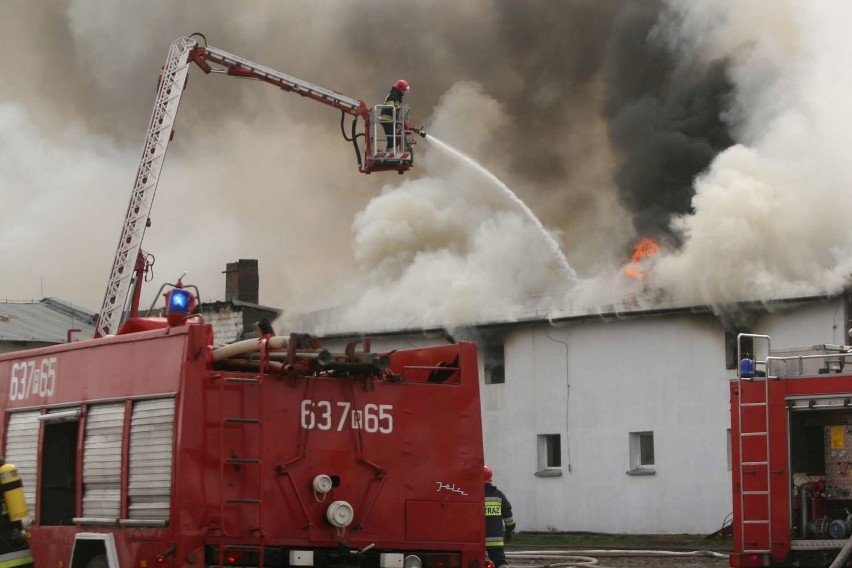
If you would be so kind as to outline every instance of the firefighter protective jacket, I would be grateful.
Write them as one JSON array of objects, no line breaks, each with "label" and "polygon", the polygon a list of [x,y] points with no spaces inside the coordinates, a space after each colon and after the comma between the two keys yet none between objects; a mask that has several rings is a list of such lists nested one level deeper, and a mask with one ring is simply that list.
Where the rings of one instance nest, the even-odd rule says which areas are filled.
[{"label": "firefighter protective jacket", "polygon": [[515,528],[515,522],[513,518],[511,505],[509,501],[506,497],[497,487],[490,483],[485,483],[485,521],[486,543],[487,547],[497,546],[504,547],[504,533],[513,531]]},{"label": "firefighter protective jacket", "polygon": [[[393,86],[384,101],[384,105],[390,105],[395,109],[399,108],[402,101],[404,93]],[[392,108],[387,107],[382,109],[380,116],[380,120],[391,120],[394,113]]]}]

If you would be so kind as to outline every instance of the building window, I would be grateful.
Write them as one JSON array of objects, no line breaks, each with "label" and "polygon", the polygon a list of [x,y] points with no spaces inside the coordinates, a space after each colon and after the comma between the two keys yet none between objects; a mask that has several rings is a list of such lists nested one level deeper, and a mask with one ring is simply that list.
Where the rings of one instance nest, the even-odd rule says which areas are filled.
[{"label": "building window", "polygon": [[654,439],[653,432],[631,432],[629,436],[630,464],[630,468],[627,473],[633,475],[642,475],[653,474],[655,470],[654,445]]},{"label": "building window", "polygon": [[505,359],[504,345],[501,340],[500,342],[487,342],[484,347],[484,365],[485,377],[484,379],[486,384],[500,384],[505,383]]},{"label": "building window", "polygon": [[542,477],[560,476],[562,464],[561,455],[561,434],[544,434],[537,437],[538,452],[537,476]]}]

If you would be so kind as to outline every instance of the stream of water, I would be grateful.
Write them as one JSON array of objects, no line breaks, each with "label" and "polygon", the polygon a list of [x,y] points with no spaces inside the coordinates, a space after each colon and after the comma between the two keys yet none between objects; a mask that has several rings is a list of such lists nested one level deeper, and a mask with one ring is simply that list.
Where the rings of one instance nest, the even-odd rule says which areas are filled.
[{"label": "stream of water", "polygon": [[575,270],[571,267],[556,241],[545,228],[541,222],[523,201],[519,198],[498,178],[474,159],[431,135],[427,135],[425,138],[446,152],[456,157],[472,167],[488,179],[498,188],[515,204],[521,209],[537,228],[558,262],[564,273],[573,281],[578,280]]}]

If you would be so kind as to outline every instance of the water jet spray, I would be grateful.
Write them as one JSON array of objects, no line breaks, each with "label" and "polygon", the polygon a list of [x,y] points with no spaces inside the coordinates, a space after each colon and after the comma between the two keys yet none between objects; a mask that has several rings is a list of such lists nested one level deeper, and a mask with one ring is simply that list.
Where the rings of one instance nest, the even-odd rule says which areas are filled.
[{"label": "water jet spray", "polygon": [[498,178],[491,172],[469,156],[438,139],[433,135],[428,134],[421,128],[418,133],[446,152],[454,156],[473,168],[488,179],[495,185],[516,205],[521,209],[538,230],[558,262],[561,269],[567,276],[573,285],[577,280],[576,271],[571,267],[558,244],[528,206]]}]

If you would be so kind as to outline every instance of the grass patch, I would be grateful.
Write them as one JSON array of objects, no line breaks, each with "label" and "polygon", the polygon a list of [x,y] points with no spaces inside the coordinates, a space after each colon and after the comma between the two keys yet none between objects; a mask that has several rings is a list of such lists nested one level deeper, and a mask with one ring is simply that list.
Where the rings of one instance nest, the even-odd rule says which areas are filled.
[{"label": "grass patch", "polygon": [[531,547],[591,548],[648,549],[671,550],[717,550],[726,551],[731,549],[733,540],[729,537],[709,537],[705,535],[675,534],[651,534],[647,535],[627,534],[613,534],[578,532],[522,532],[515,535],[509,546],[510,548]]}]

